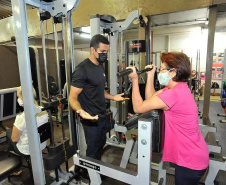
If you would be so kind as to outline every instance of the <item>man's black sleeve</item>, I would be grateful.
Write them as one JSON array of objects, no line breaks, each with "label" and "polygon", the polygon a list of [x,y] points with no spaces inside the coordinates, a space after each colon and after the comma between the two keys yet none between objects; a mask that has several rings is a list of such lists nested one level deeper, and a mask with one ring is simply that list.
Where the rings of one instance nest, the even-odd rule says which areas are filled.
[{"label": "man's black sleeve", "polygon": [[75,70],[72,75],[72,80],[71,85],[78,88],[83,88],[85,84],[85,79],[86,81],[85,77],[86,75],[86,71],[85,69],[83,65],[83,67],[77,66]]}]

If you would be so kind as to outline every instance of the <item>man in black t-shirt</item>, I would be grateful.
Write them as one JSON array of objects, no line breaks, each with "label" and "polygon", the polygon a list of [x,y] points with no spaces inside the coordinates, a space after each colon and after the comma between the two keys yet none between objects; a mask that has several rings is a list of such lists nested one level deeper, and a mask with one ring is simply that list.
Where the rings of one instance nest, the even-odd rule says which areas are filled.
[{"label": "man in black t-shirt", "polygon": [[122,101],[126,100],[121,96],[124,94],[119,94],[114,96],[108,93],[104,89],[106,80],[104,70],[102,64],[107,61],[107,53],[109,49],[109,41],[103,36],[98,34],[94,36],[91,40],[90,45],[90,56],[78,65],[72,75],[72,79],[69,98],[69,102],[71,107],[80,115],[85,135],[87,147],[86,154],[89,157],[100,160],[101,156],[103,152],[103,148],[106,142],[106,134],[108,131],[109,125],[106,119],[106,110],[105,99],[117,101]]}]

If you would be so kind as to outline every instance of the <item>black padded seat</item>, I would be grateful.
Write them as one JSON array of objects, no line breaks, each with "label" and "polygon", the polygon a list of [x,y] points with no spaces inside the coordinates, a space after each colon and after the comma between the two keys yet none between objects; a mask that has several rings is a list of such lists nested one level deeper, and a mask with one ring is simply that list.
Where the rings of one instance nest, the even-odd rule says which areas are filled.
[{"label": "black padded seat", "polygon": [[1,181],[6,178],[11,174],[18,171],[20,168],[22,164],[22,160],[19,157],[13,156],[11,157],[10,157],[0,161],[0,181]]}]

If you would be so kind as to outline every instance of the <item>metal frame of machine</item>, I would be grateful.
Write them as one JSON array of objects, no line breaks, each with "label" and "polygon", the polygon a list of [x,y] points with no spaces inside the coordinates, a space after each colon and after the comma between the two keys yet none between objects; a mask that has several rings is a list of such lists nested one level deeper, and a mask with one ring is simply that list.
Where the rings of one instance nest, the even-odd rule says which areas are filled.
[{"label": "metal frame of machine", "polygon": [[[135,172],[115,166],[111,165],[89,158],[80,157],[78,151],[78,154],[74,155],[73,160],[74,160],[74,164],[82,167],[87,169],[91,180],[91,185],[99,185],[102,183],[101,179],[100,174],[107,176],[132,185],[142,184],[145,185],[150,184],[151,161],[151,157],[152,135],[153,120],[151,118],[148,120],[141,118],[138,122],[138,133],[140,137],[138,139],[138,149],[139,153],[138,158],[138,170],[137,175]],[[158,183],[158,184],[162,184],[162,180]],[[152,182],[151,184],[156,184]]]},{"label": "metal frame of machine", "polygon": [[[45,184],[45,176],[43,164],[42,155],[40,148],[40,144],[39,137],[37,130],[37,126],[35,116],[34,104],[32,92],[32,82],[30,66],[29,48],[28,41],[28,29],[26,9],[26,4],[30,5],[39,9],[39,12],[48,11],[53,16],[65,15],[64,25],[66,29],[65,30],[65,35],[68,36],[64,39],[65,45],[65,60],[68,65],[73,59],[73,47],[71,43],[73,42],[72,29],[71,16],[71,12],[75,10],[79,4],[80,0],[60,0],[49,2],[37,0],[12,0],[12,6],[14,21],[15,35],[16,37],[17,51],[19,67],[21,83],[23,94],[27,99],[24,99],[25,121],[31,123],[27,125],[29,144],[34,147],[30,147],[30,154],[33,168],[32,168],[34,180],[34,184]],[[67,79],[70,85],[70,79],[68,74]],[[72,118],[72,115],[69,116]]]}]

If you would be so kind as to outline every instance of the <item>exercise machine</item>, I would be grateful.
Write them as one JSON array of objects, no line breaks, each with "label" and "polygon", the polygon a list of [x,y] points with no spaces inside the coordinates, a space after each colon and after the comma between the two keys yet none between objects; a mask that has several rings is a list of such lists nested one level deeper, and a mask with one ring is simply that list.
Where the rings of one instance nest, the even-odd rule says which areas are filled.
[{"label": "exercise machine", "polygon": [[[119,167],[104,163],[103,162],[86,157],[80,155],[79,151],[74,155],[73,160],[75,165],[85,168],[88,170],[89,175],[92,185],[100,185],[102,182],[100,175],[101,174],[123,182],[130,184],[135,185],[139,184],[146,185],[150,184],[150,173],[151,165],[152,135],[153,129],[154,117],[150,117],[147,119],[142,118],[138,120],[138,136],[139,134],[138,141],[138,168],[137,173],[133,171],[125,169]],[[128,137],[132,137],[133,131],[137,132],[131,128],[130,133],[128,133]],[[157,184],[164,184],[163,183],[163,179],[161,178]],[[156,184],[152,182],[151,184]]]},{"label": "exercise machine", "polygon": [[[66,32],[68,37],[65,38],[65,52],[69,54],[66,54],[65,53],[67,63],[71,62],[71,59],[75,57],[71,55],[73,53],[68,50],[72,51],[71,35],[73,35],[72,31],[71,18],[71,12],[75,10],[79,4],[79,0],[59,0],[55,1],[45,0],[41,1],[35,0],[23,0],[25,1],[17,0],[12,0],[12,7],[14,20],[15,32],[17,47],[18,60],[19,66],[21,83],[23,94],[26,98],[24,101],[25,118],[26,122],[31,123],[27,126],[29,143],[31,145],[30,150],[32,165],[32,169],[34,177],[34,183],[44,185],[45,183],[45,177],[40,146],[39,138],[36,125],[35,112],[33,106],[34,104],[32,92],[32,80],[31,75],[29,58],[28,37],[26,10],[26,6],[27,4],[32,6],[38,8],[40,12],[49,11],[52,17],[59,15],[65,15],[65,22],[67,25]],[[73,117],[69,111],[70,121],[72,117]],[[67,78],[69,85],[71,80]]]},{"label": "exercise machine", "polygon": [[[154,119],[153,125],[152,144],[152,152],[159,153],[161,153],[163,148],[164,134],[164,127],[165,125],[164,120],[165,122],[164,114],[162,110],[154,110],[149,112],[142,114],[141,115],[137,114],[130,118],[125,124],[126,125],[115,125],[115,131],[122,132],[124,132],[126,137],[126,145],[122,158],[120,165],[121,168],[126,168],[127,164],[130,163],[137,165],[138,151],[138,141],[136,140],[139,136],[137,130],[137,120],[141,118],[146,118],[153,117]],[[158,179],[159,183],[163,178],[163,184],[165,185],[166,183],[166,168],[162,166],[164,165],[162,159],[159,163],[159,164],[151,162],[151,168],[159,171],[159,175]],[[133,137],[130,137],[132,133]]]}]

